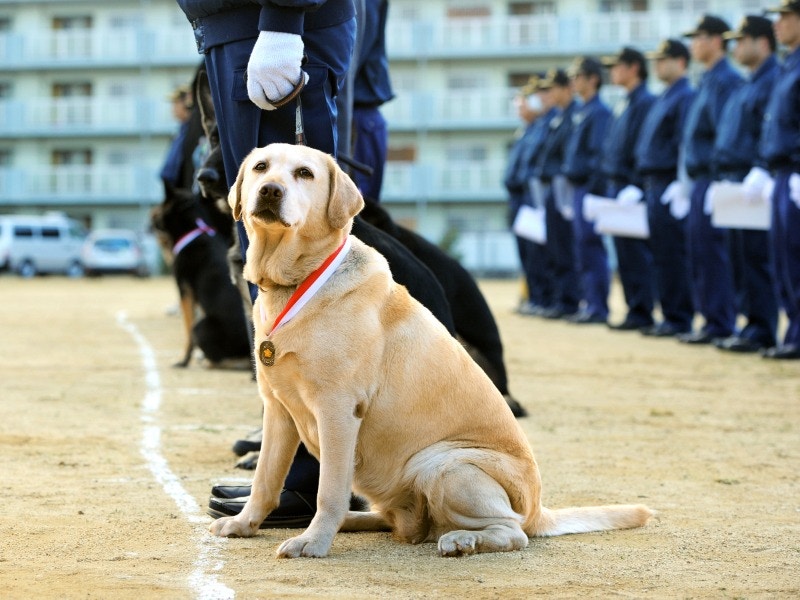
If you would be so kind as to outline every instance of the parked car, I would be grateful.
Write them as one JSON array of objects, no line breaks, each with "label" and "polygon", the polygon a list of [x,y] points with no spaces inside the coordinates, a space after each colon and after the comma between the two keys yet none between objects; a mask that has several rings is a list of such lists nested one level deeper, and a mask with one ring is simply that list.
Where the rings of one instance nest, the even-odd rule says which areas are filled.
[{"label": "parked car", "polygon": [[86,238],[81,255],[83,265],[86,275],[94,276],[106,273],[128,273],[143,277],[149,276],[150,272],[139,236],[133,231],[122,229],[99,229],[91,232]]},{"label": "parked car", "polygon": [[15,272],[24,277],[32,277],[38,274],[59,273],[74,277],[82,276],[81,250],[86,233],[81,224],[61,213],[51,213],[43,215],[0,215],[0,269]]}]

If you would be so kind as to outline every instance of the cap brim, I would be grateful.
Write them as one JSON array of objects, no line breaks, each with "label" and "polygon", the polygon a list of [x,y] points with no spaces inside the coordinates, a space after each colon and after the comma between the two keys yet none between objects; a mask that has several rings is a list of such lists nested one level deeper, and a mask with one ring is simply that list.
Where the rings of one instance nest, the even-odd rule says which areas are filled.
[{"label": "cap brim", "polygon": [[798,12],[786,7],[774,7],[772,8],[767,8],[763,9],[763,13],[770,14],[783,13],[787,13]]},{"label": "cap brim", "polygon": [[740,39],[746,36],[742,32],[736,31],[729,31],[722,34],[723,39],[727,40],[731,40]]}]

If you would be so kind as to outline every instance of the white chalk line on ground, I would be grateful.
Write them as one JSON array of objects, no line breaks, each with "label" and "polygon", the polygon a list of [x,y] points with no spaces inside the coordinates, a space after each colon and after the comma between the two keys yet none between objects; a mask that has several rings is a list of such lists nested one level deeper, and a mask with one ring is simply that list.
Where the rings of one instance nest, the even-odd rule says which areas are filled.
[{"label": "white chalk line on ground", "polygon": [[188,577],[190,587],[193,589],[195,597],[201,600],[213,600],[235,598],[235,592],[220,582],[213,571],[220,571],[224,566],[224,561],[215,558],[227,540],[213,536],[206,529],[206,519],[195,499],[182,486],[179,479],[171,470],[167,461],[161,451],[161,436],[162,430],[157,418],[161,406],[162,390],[159,373],[153,350],[145,338],[133,324],[129,322],[125,313],[120,311],[117,316],[118,325],[131,335],[137,344],[142,361],[146,390],[141,406],[140,418],[144,424],[140,446],[140,451],[146,462],[147,467],[168,496],[173,500],[180,511],[201,535],[198,545],[198,556],[194,563],[194,570]]}]

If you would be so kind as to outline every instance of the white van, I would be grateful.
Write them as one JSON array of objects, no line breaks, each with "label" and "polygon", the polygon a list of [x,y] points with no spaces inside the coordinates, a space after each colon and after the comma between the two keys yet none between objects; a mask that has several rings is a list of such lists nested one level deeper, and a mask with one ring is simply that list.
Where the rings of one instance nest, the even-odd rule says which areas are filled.
[{"label": "white van", "polygon": [[80,223],[60,213],[53,213],[44,215],[0,215],[0,270],[14,271],[24,277],[32,277],[39,273],[61,273],[73,277],[82,276],[81,249],[86,233]]}]

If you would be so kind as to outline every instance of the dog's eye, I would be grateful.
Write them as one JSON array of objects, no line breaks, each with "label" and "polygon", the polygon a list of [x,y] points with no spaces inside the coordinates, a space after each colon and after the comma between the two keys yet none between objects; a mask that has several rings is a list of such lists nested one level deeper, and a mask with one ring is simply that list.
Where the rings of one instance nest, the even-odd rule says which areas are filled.
[{"label": "dog's eye", "polygon": [[253,168],[254,171],[265,171],[267,168],[267,163],[263,161],[259,161],[261,162],[256,163]]},{"label": "dog's eye", "polygon": [[301,167],[295,171],[295,175],[297,178],[308,179],[313,179],[313,174],[311,170],[305,167]]}]

